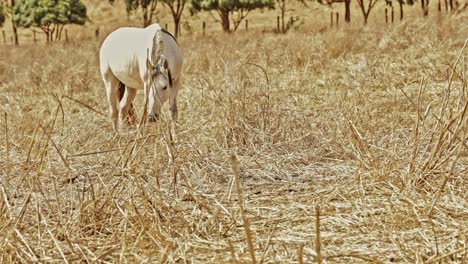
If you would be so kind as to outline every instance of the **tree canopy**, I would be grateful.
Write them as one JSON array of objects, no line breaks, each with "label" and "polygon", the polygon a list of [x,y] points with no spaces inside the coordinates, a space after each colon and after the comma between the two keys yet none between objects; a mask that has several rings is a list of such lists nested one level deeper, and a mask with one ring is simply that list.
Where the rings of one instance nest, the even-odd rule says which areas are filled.
[{"label": "tree canopy", "polygon": [[180,21],[182,17],[182,13],[188,0],[160,0],[167,6],[168,6],[171,11],[174,23],[174,34],[176,38],[179,36],[180,32]]},{"label": "tree canopy", "polygon": [[85,24],[87,18],[86,13],[87,10],[85,5],[79,0],[21,0],[15,7],[14,11],[15,17],[15,21],[18,26],[27,28],[32,27],[39,27],[46,33],[48,41],[53,40],[53,36],[55,32],[55,40],[59,39],[64,25],[71,24],[77,24],[81,25]]},{"label": "tree canopy", "polygon": [[191,12],[194,13],[204,10],[205,11],[217,11],[221,19],[221,23],[223,27],[223,30],[229,32],[230,30],[230,14],[234,24],[234,30],[236,30],[241,21],[248,15],[249,11],[256,9],[263,8],[274,8],[275,0],[191,0]]},{"label": "tree canopy", "polygon": [[[158,0],[124,0],[126,7],[127,14],[128,14],[141,8],[143,17],[143,26],[145,27],[151,24],[152,22],[153,15],[157,6]],[[107,0],[112,4],[117,0]]]}]

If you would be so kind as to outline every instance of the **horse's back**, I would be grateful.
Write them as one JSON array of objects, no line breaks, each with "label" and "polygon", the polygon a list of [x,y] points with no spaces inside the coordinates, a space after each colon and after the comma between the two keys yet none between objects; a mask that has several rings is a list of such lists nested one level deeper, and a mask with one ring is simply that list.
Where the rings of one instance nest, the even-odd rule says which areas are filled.
[{"label": "horse's back", "polygon": [[118,54],[118,57],[126,57],[133,54],[130,53],[139,53],[142,49],[145,50],[151,46],[152,42],[152,36],[146,32],[146,28],[142,29],[143,28],[122,27],[112,32],[108,35],[104,41],[101,46],[100,52],[101,56],[106,55],[114,55],[110,57],[117,57],[116,54]]},{"label": "horse's back", "polygon": [[[117,29],[109,34],[103,42],[100,49],[100,64],[101,72],[103,76],[110,71],[122,82],[131,87],[138,88],[143,84],[141,79],[146,63],[147,56],[152,54],[154,36],[157,30],[162,30],[159,24],[153,24],[145,28],[125,27]],[[164,54],[169,61],[170,67],[176,78],[180,76],[182,61],[182,53],[174,37],[167,32],[163,32],[163,40],[165,48]]]},{"label": "horse's back", "polygon": [[146,62],[146,50],[152,47],[152,34],[148,30],[152,31],[152,30],[156,31],[158,27],[146,28],[122,27],[110,33],[106,38],[101,46],[100,53],[100,61],[101,73],[104,75],[110,71],[116,77],[122,82],[128,86],[136,88],[142,88],[141,71],[140,71]]}]

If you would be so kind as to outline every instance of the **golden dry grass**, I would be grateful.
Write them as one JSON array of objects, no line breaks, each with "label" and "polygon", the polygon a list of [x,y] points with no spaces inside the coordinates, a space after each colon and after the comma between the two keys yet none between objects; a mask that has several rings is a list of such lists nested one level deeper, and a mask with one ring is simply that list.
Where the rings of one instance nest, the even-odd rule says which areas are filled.
[{"label": "golden dry grass", "polygon": [[[183,37],[180,42],[185,54],[183,90],[179,94],[180,118],[178,125],[170,121],[167,106],[161,122],[147,125],[140,134],[130,127],[114,134],[108,117],[104,88],[99,75],[97,54],[100,43],[92,40],[92,29],[71,44],[0,46],[0,107],[1,111],[0,156],[0,263],[69,262],[248,263],[253,260],[264,263],[311,263],[320,259],[328,263],[466,263],[468,259],[467,130],[467,78],[468,56],[466,14],[448,19],[417,19],[390,27],[346,28],[305,34],[297,32],[284,35],[262,34],[260,30],[231,35],[213,34],[204,38],[198,34]],[[137,101],[141,114],[142,98],[139,94]]]}]

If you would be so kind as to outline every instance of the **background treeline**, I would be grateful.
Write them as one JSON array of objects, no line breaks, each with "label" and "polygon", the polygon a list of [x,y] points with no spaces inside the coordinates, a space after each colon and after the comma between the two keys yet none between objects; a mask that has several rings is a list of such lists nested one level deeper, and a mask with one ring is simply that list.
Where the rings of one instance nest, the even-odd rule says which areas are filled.
[{"label": "background treeline", "polygon": [[[219,23],[224,32],[235,32],[245,21],[245,29],[249,27],[247,18],[250,13],[255,10],[262,12],[266,9],[277,10],[276,22],[270,24],[276,24],[275,31],[279,33],[284,33],[305,20],[298,15],[298,8],[309,10],[309,13],[330,12],[330,25],[339,24],[339,14],[337,10],[342,9],[344,13],[344,23],[351,23],[352,11],[360,13],[364,25],[368,24],[370,14],[379,3],[385,7],[385,22],[392,22],[398,19],[402,21],[405,17],[405,8],[420,8],[422,16],[429,16],[429,0],[354,0],[355,9],[351,8],[352,0],[122,0],[127,15],[138,15],[143,27],[155,22],[162,9],[168,10],[172,18],[173,32],[177,38],[181,33],[181,28],[184,24],[183,20],[189,16],[197,16],[201,11],[210,15],[210,20]],[[35,41],[37,29],[43,32],[47,42],[61,40],[65,26],[70,24],[83,25],[89,20],[87,13],[87,4],[92,8],[93,1],[71,0],[0,0],[0,27],[9,20],[12,28],[12,41],[18,46],[18,37],[17,28],[32,28]],[[467,3],[460,0],[437,0],[437,13],[458,14],[466,10]],[[111,8],[116,9],[123,7],[115,3],[119,0],[108,0],[106,4]],[[3,42],[6,42],[6,37],[3,31]],[[205,20],[202,25],[205,31]],[[96,29],[97,36],[100,29]]]}]

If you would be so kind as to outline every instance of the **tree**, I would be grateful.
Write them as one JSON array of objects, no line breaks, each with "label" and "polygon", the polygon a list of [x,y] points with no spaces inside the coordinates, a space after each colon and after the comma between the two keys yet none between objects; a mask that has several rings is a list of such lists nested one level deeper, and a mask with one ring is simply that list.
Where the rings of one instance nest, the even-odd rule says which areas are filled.
[{"label": "tree", "polygon": [[344,2],[345,4],[345,21],[346,23],[350,23],[351,21],[351,10],[350,8],[351,0],[317,0],[318,3],[324,5],[326,5],[325,4],[330,6],[334,3],[339,3]]},{"label": "tree", "polygon": [[404,16],[403,5],[413,5],[414,3],[414,1],[412,0],[397,0],[398,4],[399,2],[400,16],[400,20],[403,20]]},{"label": "tree", "polygon": [[346,23],[350,23],[351,21],[351,13],[350,8],[351,0],[346,0],[344,1],[345,3],[345,21]]},{"label": "tree", "polygon": [[423,13],[424,16],[428,16],[429,8],[429,0],[420,0],[421,2],[421,6]]},{"label": "tree", "polygon": [[286,31],[284,21],[284,19],[286,11],[286,0],[276,0],[276,3],[280,11],[280,31],[283,33],[287,32]]},{"label": "tree", "polygon": [[32,27],[38,27],[46,34],[47,42],[56,40],[60,40],[63,28],[68,24],[74,24],[83,25],[86,21],[86,8],[80,0],[23,0],[15,7],[14,12],[15,16],[14,21],[18,26],[27,28]]},{"label": "tree", "polygon": [[[18,36],[17,27],[16,23],[14,19],[14,12],[15,4],[15,0],[10,0],[10,4],[9,8],[10,12],[11,22],[14,39],[14,45],[17,46],[19,45],[19,41]],[[4,8],[6,9],[7,7],[7,0],[5,0]],[[7,14],[6,10],[3,14]]]},{"label": "tree", "polygon": [[180,32],[180,22],[183,10],[184,10],[187,0],[162,0],[164,4],[168,6],[170,8],[174,23],[175,30],[175,34],[176,38],[179,36]]},{"label": "tree", "polygon": [[[414,0],[395,0],[397,1],[399,5],[400,15],[400,21],[403,20],[404,16],[403,4],[404,5],[412,5],[414,4]],[[393,4],[392,0],[386,0],[386,5],[389,6],[393,9]]]},{"label": "tree", "polygon": [[367,25],[368,19],[368,17],[372,9],[378,1],[379,0],[368,0],[368,4],[366,8],[364,1],[366,0],[357,0],[359,6],[362,12],[364,20],[364,24]]},{"label": "tree", "polygon": [[192,4],[191,13],[193,14],[202,10],[209,11],[213,10],[217,12],[221,20],[216,20],[221,23],[224,32],[231,32],[230,23],[230,17],[234,26],[233,31],[237,30],[238,26],[239,26],[243,19],[245,19],[250,11],[255,9],[262,8],[274,8],[274,0],[191,0],[191,6]]},{"label": "tree", "polygon": [[[143,26],[146,27],[152,24],[152,20],[157,6],[158,0],[124,0],[125,2],[127,14],[129,14],[139,9],[143,10],[142,11],[143,21]],[[109,1],[112,5],[115,1],[116,0],[109,0]]]}]

